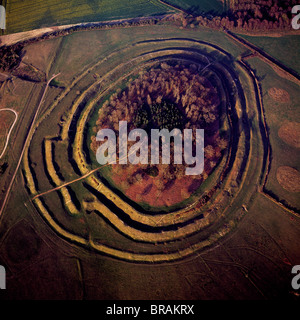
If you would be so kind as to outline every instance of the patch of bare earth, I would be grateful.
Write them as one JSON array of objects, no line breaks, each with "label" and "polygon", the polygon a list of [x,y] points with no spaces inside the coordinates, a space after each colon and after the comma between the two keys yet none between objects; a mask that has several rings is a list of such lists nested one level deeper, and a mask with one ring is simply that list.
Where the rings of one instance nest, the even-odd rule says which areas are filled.
[{"label": "patch of bare earth", "polygon": [[22,61],[27,64],[35,66],[38,69],[44,72],[45,73],[47,73],[48,67],[52,59],[50,58],[57,49],[59,43],[60,42],[56,41],[51,40],[53,41],[45,41],[33,43],[27,46]]},{"label": "patch of bare earth", "polygon": [[279,183],[284,189],[290,192],[300,192],[300,172],[297,170],[291,167],[287,166],[282,166],[277,169],[277,171],[276,176]]},{"label": "patch of bare earth", "polygon": [[279,88],[276,88],[274,87],[268,90],[268,92],[269,96],[274,100],[277,102],[282,103],[289,103],[290,101],[290,96],[288,92],[283,89]]},{"label": "patch of bare earth", "polygon": [[300,148],[300,123],[296,122],[286,122],[279,128],[278,132],[278,136],[286,143],[291,146],[296,148]]}]

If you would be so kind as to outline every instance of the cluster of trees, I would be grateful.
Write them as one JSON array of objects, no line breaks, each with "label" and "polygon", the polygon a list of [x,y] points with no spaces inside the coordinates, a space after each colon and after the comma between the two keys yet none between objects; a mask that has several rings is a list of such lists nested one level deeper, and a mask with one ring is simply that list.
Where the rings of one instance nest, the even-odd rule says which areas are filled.
[{"label": "cluster of trees", "polygon": [[219,115],[217,107],[219,103],[219,98],[215,88],[210,84],[208,80],[199,75],[197,66],[192,64],[188,66],[176,64],[172,66],[166,63],[161,63],[158,67],[142,72],[140,76],[133,81],[129,80],[128,86],[123,91],[119,90],[110,96],[110,99],[105,102],[99,112],[99,118],[96,123],[95,133],[101,128],[114,128],[117,134],[118,128],[118,122],[123,120],[128,122],[130,131],[140,125],[148,125],[149,120],[151,125],[157,128],[168,127],[171,121],[175,127],[177,124],[181,129],[183,123],[186,128],[199,128],[206,129],[208,125],[218,120]]},{"label": "cluster of trees", "polygon": [[291,28],[291,20],[292,16],[291,12],[294,5],[298,4],[296,0],[261,0],[255,1],[245,0],[243,1],[235,1],[233,5],[232,12],[232,18],[235,22],[237,28],[243,28],[247,30],[253,30],[257,29],[262,30],[278,29],[282,30]]},{"label": "cluster of trees", "polygon": [[[48,32],[40,36],[31,38],[27,40],[21,41],[14,45],[8,46],[4,46],[6,45],[0,47],[0,71],[11,71],[20,64],[22,51],[25,45],[27,45],[39,41],[47,40],[55,38],[59,36],[64,36],[80,31],[96,30],[117,28],[135,26],[142,26],[153,25],[161,21],[168,20],[171,18],[162,16],[160,17],[138,18],[130,20],[104,23],[88,23],[74,26],[59,30]],[[1,39],[0,42],[1,45]]]},{"label": "cluster of trees", "polygon": [[[216,90],[207,79],[199,75],[198,68],[195,64],[187,65],[174,63],[162,63],[148,71],[141,72],[137,79],[129,81],[127,88],[116,92],[104,103],[99,111],[99,117],[93,129],[95,133],[104,128],[112,128],[118,137],[119,121],[128,121],[128,132],[135,128],[142,128],[148,131],[154,128],[171,130],[177,128],[181,130],[185,128],[196,129],[211,129],[206,131],[210,136],[205,139],[210,143],[206,146],[209,154],[206,160],[205,172],[202,176],[206,178],[221,157],[221,151],[227,147],[227,141],[219,137],[219,98]],[[142,183],[144,177],[150,176],[155,177],[154,182],[160,190],[173,180],[182,178],[185,174],[185,165],[173,164],[173,146],[171,142],[171,165],[160,164],[155,166],[143,165],[113,165],[113,170],[119,175],[125,174],[130,184]],[[95,152],[101,143],[96,141],[96,137],[92,136],[91,149]],[[151,143],[149,143],[149,156],[151,148]],[[128,148],[132,145],[128,143]]]},{"label": "cluster of trees", "polygon": [[24,64],[22,61],[22,56],[23,44],[19,43],[11,46],[6,46],[0,47],[0,72],[8,72],[15,76],[19,77],[26,80],[36,82],[45,81],[45,74],[34,67],[30,65]]},{"label": "cluster of trees", "polygon": [[159,17],[151,17],[147,18],[139,18],[123,21],[102,22],[88,23],[77,25],[63,29],[57,30],[47,33],[38,39],[44,40],[42,39],[50,39],[59,36],[64,36],[70,34],[74,32],[82,31],[107,29],[120,28],[134,26],[142,26],[153,25],[164,19],[163,17],[157,18]]},{"label": "cluster of trees", "polygon": [[221,29],[254,31],[279,30],[291,29],[291,20],[292,16],[291,11],[293,6],[298,4],[296,0],[243,0],[241,1],[230,1],[230,11],[224,15],[220,16],[204,16],[193,17],[189,15],[184,15],[183,13],[158,17],[138,18],[124,21],[120,21],[105,23],[88,23],[50,32],[38,37],[23,41],[11,46],[4,46],[0,47],[0,70],[5,71],[9,71],[18,66],[21,60],[21,53],[24,46],[33,42],[50,39],[59,36],[64,36],[77,31],[103,29],[107,29],[140,25],[151,25],[166,21],[180,21],[183,27],[191,26],[192,28],[198,25]]},{"label": "cluster of trees", "polygon": [[238,30],[254,31],[281,30],[291,29],[291,21],[292,17],[291,10],[294,5],[298,4],[296,0],[259,0],[254,2],[253,0],[243,0],[241,1],[232,1],[230,11],[226,15],[210,17],[204,16],[193,17],[189,16],[179,15],[177,17],[181,22],[183,27],[189,26],[193,27],[197,24],[203,26],[220,29],[225,28],[231,30],[233,29]]},{"label": "cluster of trees", "polygon": [[8,163],[6,162],[2,163],[0,163],[0,175],[4,173],[8,167]]},{"label": "cluster of trees", "polygon": [[21,54],[23,47],[24,46],[20,43],[12,46],[4,46],[0,47],[0,70],[3,71],[10,71],[19,65],[21,60]]},{"label": "cluster of trees", "polygon": [[167,129],[170,131],[175,128],[182,129],[184,120],[183,116],[177,106],[170,102],[164,101],[161,103],[152,103],[150,95],[148,95],[147,99],[150,104],[144,104],[138,109],[134,122],[134,127],[145,129],[149,134],[151,129]]}]

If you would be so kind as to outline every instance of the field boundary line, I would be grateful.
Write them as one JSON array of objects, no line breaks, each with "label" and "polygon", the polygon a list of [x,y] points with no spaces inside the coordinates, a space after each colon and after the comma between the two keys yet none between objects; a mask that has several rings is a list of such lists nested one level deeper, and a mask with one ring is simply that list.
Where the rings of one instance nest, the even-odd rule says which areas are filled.
[{"label": "field boundary line", "polygon": [[274,67],[279,68],[283,73],[288,75],[291,79],[289,80],[298,84],[299,86],[300,82],[300,78],[299,74],[295,71],[285,66],[263,50],[259,48],[250,42],[244,39],[242,39],[235,34],[229,30],[225,29],[224,31],[228,36],[252,51],[256,51],[255,52],[258,56],[260,58],[265,62],[269,64]]},{"label": "field boundary line", "polygon": [[188,13],[184,10],[183,9],[178,7],[171,4],[166,1],[162,0],[158,0],[158,2],[168,7],[177,10],[175,11],[180,11],[182,13],[190,15],[188,14],[190,13]]}]

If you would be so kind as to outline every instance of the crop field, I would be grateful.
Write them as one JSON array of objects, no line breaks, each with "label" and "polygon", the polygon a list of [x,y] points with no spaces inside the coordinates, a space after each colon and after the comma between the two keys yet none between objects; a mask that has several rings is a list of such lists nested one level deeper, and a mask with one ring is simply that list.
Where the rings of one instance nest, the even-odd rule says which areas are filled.
[{"label": "crop field", "polygon": [[26,31],[45,27],[85,22],[104,21],[158,15],[173,12],[175,11],[156,0],[127,0],[123,1],[115,0],[105,0],[100,2],[88,0],[63,1],[53,0],[40,1],[28,0],[23,1],[17,0],[7,0],[5,5],[7,17],[7,28],[4,34]]},{"label": "crop field", "polygon": [[[0,174],[0,264],[6,266],[8,274],[5,299],[149,299],[191,300],[228,299],[297,299],[290,286],[292,266],[298,263],[300,256],[298,241],[300,233],[299,172],[299,80],[281,70],[277,65],[253,52],[239,41],[224,32],[202,27],[183,28],[177,23],[167,21],[152,25],[140,25],[79,32],[25,44],[22,64],[31,66],[40,76],[36,82],[14,77],[2,83],[0,106],[15,109],[19,116],[0,165],[9,164]],[[168,88],[169,74],[180,74],[185,79],[202,79],[201,90],[211,94],[209,84],[215,89],[220,119],[207,127],[214,135],[221,134],[226,143],[225,147],[210,148],[212,169],[191,192],[181,183],[182,199],[157,183],[155,173],[140,175],[134,190],[141,193],[139,198],[128,193],[129,185],[133,188],[131,177],[112,165],[101,165],[97,162],[92,143],[104,114],[113,123],[116,109],[139,90],[139,98],[152,94],[164,84],[171,100],[175,85]],[[64,6],[77,6],[90,22],[89,10],[97,11],[96,19],[105,20],[145,15],[158,14],[172,10],[157,1],[136,1],[115,7],[113,0],[104,12],[91,1],[68,1]],[[77,22],[77,16],[67,17],[67,9],[58,11],[54,1],[45,1],[37,6],[46,24]],[[0,132],[0,150],[14,117],[2,111],[0,121],[5,123]],[[208,1],[199,6],[197,1],[185,1],[186,8],[209,11]],[[164,200],[155,205],[142,196],[154,187],[158,186],[152,194]],[[290,59],[277,53],[275,44],[268,52],[283,63]],[[28,1],[17,1],[19,10],[29,5]],[[142,178],[153,182],[148,191]],[[19,29],[17,22],[9,21],[13,30]],[[40,21],[28,21],[29,30]],[[285,44],[293,42],[293,37],[281,39]],[[115,178],[122,173],[123,185]],[[13,184],[9,184],[19,163]],[[288,65],[298,72],[296,63]],[[195,94],[194,101],[205,100]],[[256,46],[265,48],[254,39]],[[291,60],[296,53],[290,52]]]},{"label": "crop field", "polygon": [[224,8],[222,2],[219,0],[210,1],[208,0],[200,0],[202,1],[196,0],[165,0],[167,1],[162,1],[184,10],[189,13],[196,15],[200,15],[202,13],[206,13],[219,14],[223,12]]}]

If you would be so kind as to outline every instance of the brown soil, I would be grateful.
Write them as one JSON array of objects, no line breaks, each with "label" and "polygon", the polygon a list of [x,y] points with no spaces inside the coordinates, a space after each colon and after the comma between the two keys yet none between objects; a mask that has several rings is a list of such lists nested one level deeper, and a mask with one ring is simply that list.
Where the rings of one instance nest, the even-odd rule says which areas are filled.
[{"label": "brown soil", "polygon": [[45,41],[33,43],[27,46],[22,61],[27,64],[35,66],[38,69],[46,73],[51,62],[53,53],[54,52],[56,51],[59,44],[59,41],[55,41],[51,40],[53,41]]},{"label": "brown soil", "polygon": [[300,123],[296,122],[286,122],[279,128],[278,132],[278,136],[286,143],[291,146],[296,148],[300,148]]},{"label": "brown soil", "polygon": [[268,93],[271,98],[277,102],[282,103],[289,103],[290,101],[290,96],[288,92],[282,89],[273,87],[275,88],[268,89]]},{"label": "brown soil", "polygon": [[[14,120],[14,116],[15,117],[13,113],[9,111],[1,111],[0,114],[0,154],[1,152],[3,147],[4,147],[6,139],[7,134]],[[2,109],[1,106],[0,109]]]},{"label": "brown soil", "polygon": [[24,80],[32,81],[35,82],[39,82],[46,81],[46,78],[44,73],[33,66],[32,65],[28,65],[22,62],[21,62],[19,66],[14,70],[13,70],[12,74]]},{"label": "brown soil", "polygon": [[282,166],[277,169],[277,173],[276,176],[279,183],[284,189],[290,192],[300,192],[300,172],[297,170],[291,167],[287,166]]},{"label": "brown soil", "polygon": [[[0,136],[2,135],[6,135],[7,131],[11,125],[14,120],[14,114],[12,112],[8,111],[1,111],[0,114],[0,124],[1,122],[0,131]],[[0,107],[1,110],[3,108],[1,107]]]},{"label": "brown soil", "polygon": [[[6,108],[9,106],[11,107],[16,111],[21,113],[25,105],[27,99],[34,85],[33,82],[28,81],[24,81],[19,78],[12,78],[14,79],[10,82],[8,81],[4,82],[0,91],[0,108]],[[0,121],[0,127],[1,125],[2,121],[1,123]]]}]

